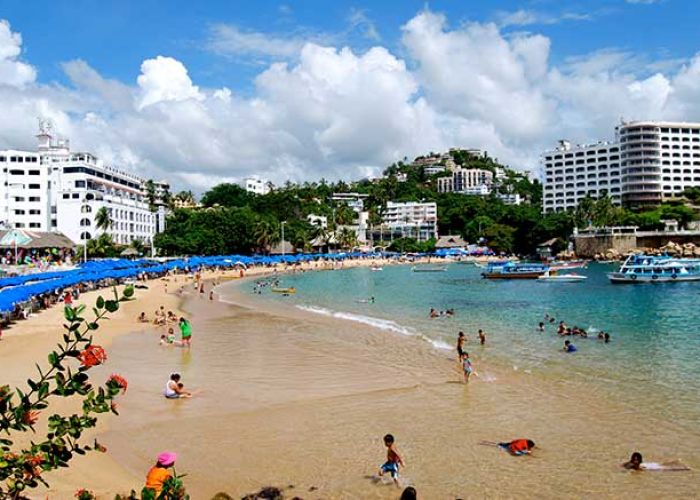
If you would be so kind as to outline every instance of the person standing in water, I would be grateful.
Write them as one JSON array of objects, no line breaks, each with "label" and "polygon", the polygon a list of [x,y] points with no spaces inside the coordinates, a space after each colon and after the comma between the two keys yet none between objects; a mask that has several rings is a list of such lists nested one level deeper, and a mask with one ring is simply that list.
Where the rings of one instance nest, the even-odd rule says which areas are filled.
[{"label": "person standing in water", "polygon": [[464,352],[463,348],[465,343],[467,339],[462,331],[461,330],[458,334],[457,347],[456,347],[458,354],[458,362],[460,362],[461,363]]},{"label": "person standing in water", "polygon": [[405,467],[405,463],[395,446],[395,437],[391,434],[386,434],[383,439],[385,445],[387,449],[387,461],[380,467],[379,476],[383,476],[387,471],[398,485],[399,467]]},{"label": "person standing in water", "polygon": [[484,345],[486,340],[486,336],[482,329],[479,329],[478,331],[478,335],[480,342],[481,345]]},{"label": "person standing in water", "polygon": [[183,346],[191,347],[192,328],[190,322],[183,317],[181,317],[179,321],[179,327],[181,332],[182,342]]},{"label": "person standing in water", "polygon": [[472,363],[468,353],[464,352],[462,356],[462,363],[464,374],[464,383],[468,383],[471,375],[474,371]]}]

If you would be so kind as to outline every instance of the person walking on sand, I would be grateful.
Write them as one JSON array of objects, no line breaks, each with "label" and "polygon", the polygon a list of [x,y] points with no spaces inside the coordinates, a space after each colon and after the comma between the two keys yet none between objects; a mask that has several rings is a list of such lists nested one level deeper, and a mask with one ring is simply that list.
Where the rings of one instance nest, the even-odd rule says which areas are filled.
[{"label": "person walking on sand", "polygon": [[191,347],[192,328],[190,322],[183,317],[181,317],[179,321],[179,326],[181,334],[182,342],[183,346]]},{"label": "person walking on sand", "polygon": [[391,434],[386,434],[383,439],[385,445],[387,449],[387,461],[380,467],[379,476],[383,476],[386,472],[390,473],[394,481],[398,486],[399,467],[405,467],[405,463],[395,446],[395,437]]},{"label": "person walking on sand", "polygon": [[177,458],[177,454],[173,452],[163,452],[158,455],[156,464],[147,472],[145,488],[155,491],[154,499],[159,496],[164,486],[164,484],[168,479],[172,478],[172,475],[168,469],[173,467]]}]

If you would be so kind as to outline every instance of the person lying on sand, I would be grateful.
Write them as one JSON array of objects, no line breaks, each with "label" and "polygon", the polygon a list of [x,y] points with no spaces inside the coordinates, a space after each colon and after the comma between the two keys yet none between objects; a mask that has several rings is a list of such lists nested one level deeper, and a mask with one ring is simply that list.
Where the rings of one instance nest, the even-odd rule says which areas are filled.
[{"label": "person lying on sand", "polygon": [[486,446],[495,446],[509,453],[514,456],[530,455],[532,450],[535,446],[534,441],[527,439],[516,439],[509,442],[499,442],[483,441],[478,444]]},{"label": "person lying on sand", "polygon": [[689,471],[691,469],[683,464],[679,461],[668,462],[666,463],[644,462],[641,453],[635,451],[631,456],[629,461],[628,461],[620,465],[627,470],[646,471]]}]

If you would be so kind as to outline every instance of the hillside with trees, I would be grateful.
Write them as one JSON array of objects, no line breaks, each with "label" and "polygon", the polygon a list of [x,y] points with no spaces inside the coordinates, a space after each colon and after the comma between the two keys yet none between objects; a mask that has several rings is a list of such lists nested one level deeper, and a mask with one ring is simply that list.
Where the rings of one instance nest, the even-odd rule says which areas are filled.
[{"label": "hillside with trees", "polygon": [[[381,178],[355,181],[288,183],[263,195],[252,195],[236,184],[223,183],[213,187],[202,196],[200,209],[175,209],[168,219],[166,232],[156,236],[156,245],[164,255],[195,254],[208,255],[234,253],[266,252],[281,241],[281,224],[284,220],[285,239],[299,251],[311,251],[311,242],[323,241],[338,249],[350,249],[357,243],[346,227],[355,221],[356,213],[342,202],[330,200],[334,193],[356,192],[367,195],[365,202],[370,224],[379,226],[387,201],[432,201],[437,204],[439,234],[459,234],[471,243],[484,242],[497,251],[531,255],[539,243],[555,237],[566,240],[575,226],[636,225],[643,229],[655,229],[663,227],[662,219],[676,219],[682,228],[695,218],[695,212],[680,202],[665,204],[650,210],[637,212],[614,206],[609,198],[583,200],[576,211],[542,214],[542,188],[541,184],[485,155],[478,157],[462,150],[450,150],[449,157],[454,163],[465,168],[481,168],[502,174],[491,195],[479,196],[437,192],[437,179],[446,173],[426,175],[426,167],[433,158],[419,157],[413,162],[400,161],[387,167]],[[393,243],[392,249],[411,251],[431,251],[431,243],[403,239]],[[524,201],[519,205],[507,205],[497,197],[497,193],[519,194]],[[324,228],[307,222],[308,214],[327,217],[328,226]],[[439,164],[440,155],[431,154]]]}]

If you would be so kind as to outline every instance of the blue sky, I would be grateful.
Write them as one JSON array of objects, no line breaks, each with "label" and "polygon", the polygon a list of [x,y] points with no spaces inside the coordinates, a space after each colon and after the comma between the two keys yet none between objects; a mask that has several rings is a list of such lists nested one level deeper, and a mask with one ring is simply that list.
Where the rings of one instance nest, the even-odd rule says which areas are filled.
[{"label": "blue sky", "polygon": [[[467,22],[501,22],[509,14],[525,11],[534,17],[531,23],[505,27],[506,32],[534,30],[552,39],[551,61],[556,62],[602,49],[613,48],[645,55],[652,59],[676,59],[692,56],[700,47],[696,34],[700,19],[700,3],[690,0],[667,0],[630,2],[623,0],[556,1],[550,0],[515,1],[438,1],[428,2],[399,0],[382,2],[372,2],[316,0],[279,2],[266,0],[240,1],[88,1],[3,0],[1,13],[23,37],[26,56],[39,69],[39,81],[67,81],[58,63],[73,59],[83,59],[104,76],[133,82],[143,59],[161,54],[171,56],[185,63],[194,80],[211,87],[226,85],[242,90],[246,90],[266,59],[255,57],[222,57],[206,49],[213,25],[230,24],[246,32],[267,33],[282,38],[295,36],[330,37],[337,44],[350,46],[357,50],[364,50],[374,44],[380,44],[400,54],[401,25],[426,6],[433,10],[445,13],[454,27]],[[359,11],[375,26],[379,39],[367,38],[362,27],[351,28],[351,17]]]},{"label": "blue sky", "polygon": [[52,119],[59,134],[69,136],[74,147],[92,151],[113,165],[199,191],[221,181],[237,182],[252,173],[276,182],[342,178],[348,180],[375,175],[393,161],[451,147],[482,148],[513,168],[537,171],[540,154],[562,137],[579,143],[612,139],[617,121],[658,119],[700,121],[700,3],[694,0],[483,1],[467,0],[367,2],[345,0],[275,1],[52,1],[0,0],[0,105],[5,117],[0,123],[0,148],[33,148],[37,116]]}]

